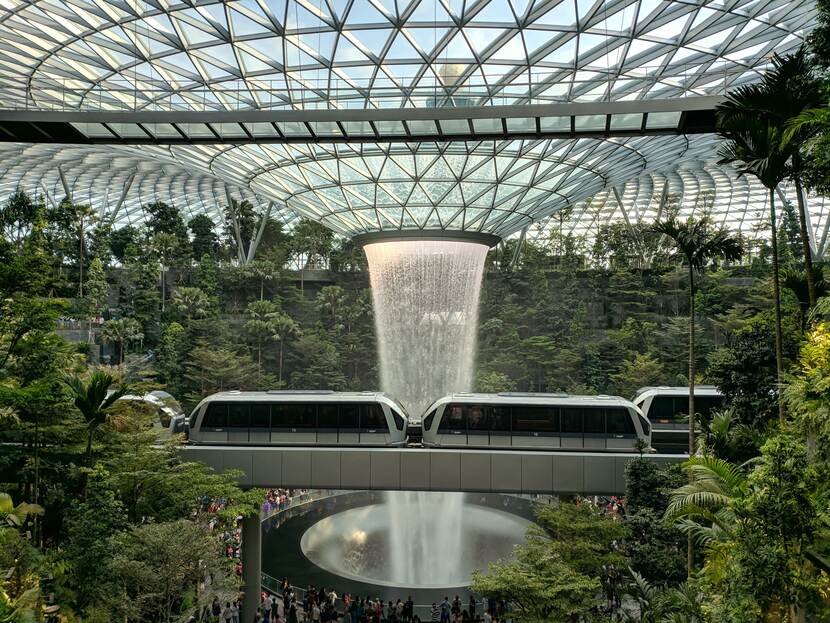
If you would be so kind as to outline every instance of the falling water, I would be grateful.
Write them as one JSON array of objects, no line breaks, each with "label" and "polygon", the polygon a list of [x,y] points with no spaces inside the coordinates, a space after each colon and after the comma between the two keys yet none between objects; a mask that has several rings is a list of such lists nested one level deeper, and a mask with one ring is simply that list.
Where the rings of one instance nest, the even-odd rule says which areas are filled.
[{"label": "falling water", "polygon": [[[375,242],[364,247],[368,259],[379,348],[381,387],[401,402],[411,417],[420,418],[432,401],[449,393],[472,390],[478,320],[478,306],[484,263],[489,248],[482,244],[445,240]],[[387,501],[394,526],[389,552],[393,576],[412,584],[424,582],[428,577],[437,584],[458,577],[465,547],[465,532],[462,528],[463,493],[388,492]],[[436,560],[435,552],[443,553]]]},{"label": "falling water", "polygon": [[432,401],[448,393],[470,391],[472,387],[478,319],[478,305],[484,262],[488,249],[485,245],[460,241],[429,240],[385,242],[369,244],[364,247],[368,259],[379,349],[381,388],[400,401],[412,417],[419,418]]}]

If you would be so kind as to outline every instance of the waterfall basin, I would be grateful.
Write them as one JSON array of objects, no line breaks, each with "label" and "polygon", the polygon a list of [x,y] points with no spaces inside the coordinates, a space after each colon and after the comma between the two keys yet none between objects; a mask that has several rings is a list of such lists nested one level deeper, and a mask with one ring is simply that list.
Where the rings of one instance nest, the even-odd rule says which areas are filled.
[{"label": "waterfall basin", "polygon": [[523,542],[531,522],[520,516],[495,508],[466,502],[464,493],[410,492],[386,492],[383,502],[346,510],[323,518],[307,529],[301,538],[300,549],[310,562],[334,575],[380,586],[431,589],[468,586],[473,569],[486,571],[488,563],[511,556],[514,546]]}]

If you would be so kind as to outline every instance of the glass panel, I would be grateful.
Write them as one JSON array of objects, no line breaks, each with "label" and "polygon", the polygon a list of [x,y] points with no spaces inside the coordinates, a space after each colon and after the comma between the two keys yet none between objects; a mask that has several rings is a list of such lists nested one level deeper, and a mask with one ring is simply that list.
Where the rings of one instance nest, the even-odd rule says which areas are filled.
[{"label": "glass panel", "polygon": [[283,404],[274,406],[274,415],[272,427],[277,428],[299,428],[308,429],[316,427],[316,410],[315,405],[303,404]]},{"label": "glass panel", "polygon": [[677,422],[681,422],[685,420],[689,410],[688,407],[688,397],[682,395],[682,397],[673,397],[673,406],[671,419]]},{"label": "glass panel", "polygon": [[695,401],[695,410],[707,418],[709,418],[713,409],[717,410],[722,406],[723,398],[722,396],[696,396]]},{"label": "glass panel", "polygon": [[648,114],[646,125],[647,129],[654,129],[677,128],[681,117],[681,112],[653,112]]},{"label": "glass panel", "polygon": [[611,124],[610,126],[612,130],[638,130],[642,128],[643,115],[640,113],[627,113],[623,114],[617,114],[611,115]]},{"label": "glass panel", "polygon": [[395,120],[389,120],[387,121],[376,121],[375,126],[380,135],[391,135],[395,136],[400,135],[405,135],[406,133],[402,122]]},{"label": "glass panel", "polygon": [[241,126],[237,123],[212,123],[211,126],[222,138],[247,138],[247,135]]},{"label": "glass panel", "polygon": [[202,428],[224,428],[227,424],[227,405],[219,403],[210,403],[203,419]]},{"label": "glass panel", "polygon": [[600,407],[587,407],[582,410],[584,419],[584,433],[588,434],[601,435],[605,435],[605,424],[604,409]]},{"label": "glass panel", "polygon": [[319,121],[311,124],[316,136],[337,136],[339,137],[343,135],[336,122],[323,121]]},{"label": "glass panel", "polygon": [[253,123],[245,123],[243,124],[254,137],[273,136],[279,135],[273,125],[269,123],[259,122]]},{"label": "glass panel", "polygon": [[561,427],[562,433],[578,434],[582,434],[583,420],[582,409],[574,407],[566,407],[561,409]]},{"label": "glass panel", "polygon": [[452,431],[461,431],[465,430],[464,415],[464,407],[461,405],[452,405],[452,404],[445,407],[439,426],[439,432]]},{"label": "glass panel", "polygon": [[385,431],[387,427],[385,416],[381,407],[377,404],[364,405],[361,414],[361,430],[366,431]]},{"label": "glass panel", "polygon": [[487,416],[488,409],[483,405],[469,405],[465,407],[467,425],[469,430],[474,431],[482,431],[486,432],[489,428],[489,419]]},{"label": "glass panel", "polygon": [[528,118],[507,118],[506,123],[508,132],[536,132],[536,120],[533,116]]},{"label": "glass panel", "polygon": [[555,407],[538,407],[514,406],[512,409],[512,429],[514,433],[519,432],[534,432],[559,433],[558,413],[559,409]]},{"label": "glass panel", "polygon": [[633,422],[630,414],[628,410],[623,408],[610,408],[606,410],[607,433],[610,435],[631,435],[635,433]]},{"label": "glass panel", "polygon": [[317,408],[318,410],[318,424],[319,428],[325,428],[336,429],[338,425],[338,408],[337,404],[319,404]]},{"label": "glass panel", "polygon": [[571,127],[570,116],[562,116],[558,117],[540,117],[540,127],[542,131],[555,132],[569,132]]},{"label": "glass panel", "polygon": [[407,120],[406,123],[412,135],[432,135],[437,134],[437,129],[434,121],[430,120]]},{"label": "glass panel", "polygon": [[187,136],[195,138],[214,138],[214,134],[206,124],[196,123],[190,124],[178,124],[178,126]]},{"label": "glass panel", "polygon": [[495,133],[500,134],[504,131],[500,117],[491,119],[474,119],[473,122],[474,129],[476,133],[494,134]]},{"label": "glass panel", "polygon": [[249,413],[250,407],[246,404],[232,403],[228,405],[228,427],[239,428],[247,428],[249,425]]},{"label": "glass panel", "polygon": [[433,421],[436,414],[437,410],[433,410],[424,418],[422,426],[423,430],[430,430],[432,426]]},{"label": "glass panel", "polygon": [[606,125],[606,115],[584,115],[575,117],[575,130],[577,131],[581,130],[588,131],[600,131],[605,129]]},{"label": "glass panel", "polygon": [[341,405],[339,409],[339,427],[341,430],[348,429],[357,430],[359,427],[359,413],[360,409],[359,405]]},{"label": "glass panel", "polygon": [[663,396],[654,396],[649,409],[649,418],[654,422],[667,423],[674,419],[674,402],[671,397]]},{"label": "glass panel", "polygon": [[281,132],[286,136],[292,137],[299,136],[309,136],[308,130],[304,123],[300,122],[279,122],[277,124]]},{"label": "glass panel", "polygon": [[365,121],[347,121],[342,123],[347,134],[351,136],[374,136],[374,133],[370,124]]},{"label": "glass panel", "polygon": [[510,413],[510,407],[493,406],[490,415],[491,431],[496,432],[510,432],[510,426],[511,422]]},{"label": "glass panel", "polygon": [[260,403],[251,405],[250,422],[250,428],[269,428],[270,424],[270,405]]},{"label": "glass panel", "polygon": [[439,122],[441,129],[444,134],[470,134],[470,127],[468,121],[465,119],[454,119],[452,120],[439,120]]},{"label": "glass panel", "polygon": [[155,123],[153,124],[146,124],[145,128],[158,138],[181,138],[181,136],[175,128],[171,124],[163,123]]},{"label": "glass panel", "polygon": [[89,137],[97,137],[112,138],[113,134],[103,125],[98,123],[73,122],[70,124],[81,133]]}]

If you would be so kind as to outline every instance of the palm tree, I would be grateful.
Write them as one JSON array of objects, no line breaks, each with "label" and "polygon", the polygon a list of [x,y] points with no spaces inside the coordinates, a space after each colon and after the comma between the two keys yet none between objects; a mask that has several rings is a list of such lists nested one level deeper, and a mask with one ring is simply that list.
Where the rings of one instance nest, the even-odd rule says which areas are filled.
[{"label": "palm tree", "polygon": [[[768,189],[770,210],[773,265],[773,291],[775,315],[775,347],[778,382],[781,383],[783,375],[783,343],[781,323],[780,280],[775,202],[776,187],[786,177],[792,149],[784,146],[783,137],[785,130],[767,115],[759,114],[756,102],[765,100],[768,96],[762,85],[754,84],[740,87],[728,95],[726,101],[718,106],[718,134],[726,140],[720,150],[719,164],[738,164],[738,175],[752,174]],[[785,418],[784,400],[779,396],[779,419],[783,422]]]},{"label": "palm tree", "polygon": [[[787,175],[795,185],[799,215],[799,226],[804,258],[810,307],[814,306],[818,296],[813,278],[812,260],[802,182],[803,164],[799,149],[815,134],[815,129],[808,124],[801,124],[797,122],[805,112],[814,109],[822,104],[821,84],[816,78],[806,47],[802,46],[795,53],[782,57],[774,54],[771,68],[764,74],[757,90],[748,90],[736,103],[744,110],[749,110],[755,115],[769,118],[777,127],[782,129],[783,147],[791,155]],[[740,109],[727,106],[721,113],[722,118],[735,114]],[[734,95],[739,96],[742,92],[736,91]]]},{"label": "palm tree", "polygon": [[92,445],[94,434],[99,427],[110,419],[110,409],[117,400],[127,393],[128,388],[124,386],[113,389],[118,379],[104,370],[95,370],[86,383],[80,376],[68,376],[64,378],[64,382],[69,389],[75,406],[85,419],[87,427],[87,446],[86,450],[87,466],[92,467]]},{"label": "palm tree", "polygon": [[107,342],[111,342],[117,346],[117,365],[123,363],[125,357],[126,343],[142,340],[144,336],[142,332],[140,323],[135,318],[123,318],[108,321],[104,323],[101,334],[102,338]]},{"label": "palm tree", "polygon": [[281,313],[276,313],[268,320],[271,333],[271,338],[275,341],[279,342],[279,352],[278,379],[281,384],[283,375],[284,344],[288,339],[301,336],[302,332],[299,325],[288,315]]},{"label": "palm tree", "polygon": [[691,218],[685,222],[680,222],[673,217],[654,224],[653,231],[664,236],[672,241],[677,255],[681,257],[688,266],[689,286],[689,348],[688,371],[689,395],[688,411],[689,415],[688,445],[690,456],[695,452],[694,422],[695,416],[695,386],[696,364],[695,339],[695,298],[696,292],[695,275],[696,271],[703,271],[710,262],[720,259],[730,262],[739,260],[743,253],[739,241],[722,229],[713,229],[710,221],[706,218],[697,220]]},{"label": "palm tree", "polygon": [[161,311],[165,312],[166,272],[179,252],[179,241],[175,234],[163,232],[155,234],[151,242],[154,249],[159,256],[160,262],[161,300]]},{"label": "palm tree", "polygon": [[173,294],[172,301],[175,308],[184,315],[188,323],[194,318],[203,318],[207,316],[210,303],[207,295],[198,287],[179,287]]}]

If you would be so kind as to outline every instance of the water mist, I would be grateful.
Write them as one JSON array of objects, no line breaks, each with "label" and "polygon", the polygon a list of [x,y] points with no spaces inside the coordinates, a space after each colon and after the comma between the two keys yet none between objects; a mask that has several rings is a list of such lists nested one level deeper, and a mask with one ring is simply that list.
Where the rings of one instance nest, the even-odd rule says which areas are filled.
[{"label": "water mist", "polygon": [[[473,388],[480,289],[488,246],[477,243],[447,240],[377,242],[365,245],[370,274],[379,352],[381,388],[400,401],[411,417],[420,418],[432,401],[451,392],[469,392]],[[394,529],[390,536],[390,563],[395,578],[405,578],[407,583],[424,582],[426,577],[438,582],[459,577],[465,544],[465,532],[462,528],[463,493],[388,492],[387,501]],[[434,555],[435,551],[442,552],[439,560]]]}]

